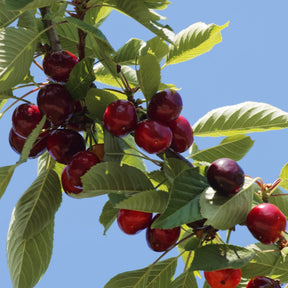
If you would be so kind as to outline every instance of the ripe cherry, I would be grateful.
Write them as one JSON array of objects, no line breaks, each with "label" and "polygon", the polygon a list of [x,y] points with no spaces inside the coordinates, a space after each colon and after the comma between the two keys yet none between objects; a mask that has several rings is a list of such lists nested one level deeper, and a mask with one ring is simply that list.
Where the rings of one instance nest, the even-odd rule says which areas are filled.
[{"label": "ripe cherry", "polygon": [[180,227],[176,227],[171,229],[157,229],[159,228],[151,229],[152,222],[153,223],[160,215],[161,214],[157,214],[152,220],[146,231],[146,238],[148,246],[153,250],[157,252],[162,252],[172,247],[177,241],[179,237],[180,233]]},{"label": "ripe cherry", "polygon": [[147,119],[137,124],[135,131],[135,141],[138,146],[142,148],[149,153],[158,153],[163,151],[167,149],[171,145],[172,139],[172,133],[171,129],[167,126],[153,120]]},{"label": "ripe cherry", "polygon": [[67,172],[68,178],[71,184],[79,188],[80,188],[84,185],[82,185],[81,177],[93,166],[100,162],[96,155],[88,151],[81,151],[73,155],[73,156],[70,162],[67,166]]},{"label": "ripe cherry", "polygon": [[190,124],[186,118],[180,115],[179,117],[172,121],[168,124],[172,132],[172,139],[171,148],[176,152],[181,153],[186,151],[192,145],[193,141],[193,131],[190,125]]},{"label": "ripe cherry", "polygon": [[167,123],[174,120],[179,116],[181,111],[182,111],[183,106],[182,99],[179,93],[171,89],[166,89],[162,91],[155,94],[151,99],[148,106],[147,112],[149,117],[153,120],[163,123]]},{"label": "ripe cherry", "polygon": [[221,158],[214,161],[210,166],[207,171],[207,179],[210,185],[213,189],[226,196],[232,196],[237,193],[244,184],[245,176],[243,171],[241,167],[236,162],[231,159],[227,158]]},{"label": "ripe cherry", "polygon": [[72,97],[68,92],[65,87],[59,84],[55,83],[51,83],[46,85],[39,90],[37,97],[37,101],[39,108],[42,113],[47,115],[47,117],[54,125],[58,126],[64,123],[68,119],[70,118],[74,110],[74,105]]},{"label": "ripe cherry", "polygon": [[67,173],[67,166],[65,166],[62,172],[61,177],[61,181],[63,189],[66,194],[72,193],[74,194],[78,194],[84,190],[82,188],[78,188],[76,187],[69,181]]},{"label": "ripe cherry", "polygon": [[274,280],[270,278],[263,276],[255,276],[249,281],[246,287],[247,288],[281,288],[280,283],[278,280]]},{"label": "ripe cherry", "polygon": [[204,276],[211,288],[236,288],[240,282],[242,273],[240,268],[236,269],[226,269],[211,271],[204,271]]},{"label": "ripe cherry", "polygon": [[70,73],[79,60],[78,59],[75,55],[68,51],[63,50],[61,51],[56,51],[48,52],[45,56],[43,60],[43,69],[45,74],[50,77],[55,81],[60,82],[67,82],[69,78]]},{"label": "ripe cherry", "polygon": [[137,122],[137,117],[136,110],[132,102],[125,100],[116,100],[108,105],[104,113],[103,118],[105,128],[113,135],[118,137],[122,137],[128,134],[134,130],[136,126]]},{"label": "ripe cherry", "polygon": [[120,209],[117,216],[117,221],[118,225],[123,232],[130,235],[133,235],[148,227],[151,221],[152,217],[152,213],[150,213],[139,211],[124,209]]},{"label": "ripe cherry", "polygon": [[77,132],[73,130],[69,129],[57,129],[52,132],[47,139],[47,149],[52,158],[58,162],[64,164],[68,164],[71,160],[74,154],[81,151],[85,150],[86,148],[85,142],[82,136]]},{"label": "ripe cherry", "polygon": [[281,233],[286,230],[286,218],[284,214],[280,210],[277,206],[269,203],[263,203],[254,207],[249,213],[246,220],[246,224],[248,228],[254,237],[262,243],[269,245],[274,243],[281,237]]}]

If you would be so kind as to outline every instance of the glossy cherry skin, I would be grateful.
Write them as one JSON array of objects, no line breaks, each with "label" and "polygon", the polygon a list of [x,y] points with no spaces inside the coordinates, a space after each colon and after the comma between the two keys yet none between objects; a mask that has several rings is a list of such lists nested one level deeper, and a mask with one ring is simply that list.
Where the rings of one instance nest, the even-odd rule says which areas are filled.
[{"label": "glossy cherry skin", "polygon": [[79,61],[77,57],[75,55],[68,51],[63,50],[61,51],[54,51],[46,54],[43,60],[43,67],[44,73],[55,81],[58,82],[67,82],[69,78],[70,73],[74,67]]},{"label": "glossy cherry skin", "polygon": [[80,188],[84,185],[82,185],[81,177],[93,166],[100,162],[96,155],[88,151],[81,151],[73,155],[73,156],[70,162],[67,166],[67,172],[68,178],[71,184],[79,188]]},{"label": "glossy cherry skin", "polygon": [[236,269],[226,269],[211,271],[204,271],[204,276],[211,288],[236,288],[240,282],[242,273],[240,268]]},{"label": "glossy cherry skin", "polygon": [[62,124],[69,119],[74,111],[74,102],[71,95],[68,92],[65,87],[59,84],[55,83],[51,83],[46,85],[39,90],[37,97],[37,103],[42,114],[46,114],[47,118],[55,125],[58,126]]},{"label": "glossy cherry skin", "polygon": [[221,158],[214,161],[209,167],[207,171],[207,178],[208,182],[213,189],[226,196],[232,196],[238,192],[244,183],[245,177],[244,173],[242,169],[238,164],[238,163],[228,158]]},{"label": "glossy cherry skin", "polygon": [[254,207],[249,213],[246,220],[246,224],[249,230],[255,238],[261,242],[261,243],[269,245],[275,243],[281,237],[281,233],[286,230],[286,218],[284,214],[280,210],[277,206],[269,203],[263,203]]},{"label": "glossy cherry skin", "polygon": [[113,135],[118,137],[122,137],[128,134],[134,130],[136,126],[137,122],[137,117],[136,110],[132,102],[125,100],[116,100],[108,105],[104,113],[103,118],[104,125],[107,130]]},{"label": "glossy cherry skin", "polygon": [[169,123],[168,125],[172,132],[172,142],[170,147],[176,152],[180,153],[184,152],[189,149],[189,148],[192,144],[194,139],[193,136],[193,132],[192,128],[190,124],[186,118],[180,115],[179,117]]},{"label": "glossy cherry skin", "polygon": [[71,160],[73,156],[77,153],[86,149],[85,141],[81,135],[77,132],[73,130],[69,129],[57,129],[52,132],[47,139],[47,149],[52,158],[58,162],[64,164],[68,164]]},{"label": "glossy cherry skin", "polygon": [[148,246],[154,251],[158,252],[162,252],[165,251],[173,246],[177,241],[179,237],[180,233],[180,227],[176,227],[171,229],[157,229],[159,228],[151,229],[152,222],[153,223],[160,215],[161,214],[157,214],[152,220],[146,231],[146,238]]},{"label": "glossy cherry skin", "polygon": [[150,213],[139,211],[124,209],[120,209],[117,216],[117,222],[119,227],[123,232],[127,234],[132,235],[136,234],[142,230],[148,227],[152,219],[152,213]]},{"label": "glossy cherry skin", "polygon": [[137,124],[134,135],[136,144],[150,154],[155,153],[159,153],[167,149],[171,145],[172,139],[172,133],[171,129],[167,126],[153,120],[147,119]]},{"label": "glossy cherry skin", "polygon": [[167,124],[167,123],[176,119],[180,114],[182,110],[183,106],[182,98],[181,97],[179,93],[174,90],[170,89],[166,89],[162,91],[155,94],[151,99],[149,103],[147,111],[148,117],[159,122]]},{"label": "glossy cherry skin", "polygon": [[66,194],[72,193],[73,194],[78,194],[84,190],[82,188],[78,188],[76,187],[69,181],[67,173],[67,166],[65,166],[62,172],[61,177],[61,181],[63,189]]},{"label": "glossy cherry skin", "polygon": [[280,284],[278,280],[274,280],[270,278],[263,276],[255,276],[249,281],[246,287],[247,288],[281,288]]}]

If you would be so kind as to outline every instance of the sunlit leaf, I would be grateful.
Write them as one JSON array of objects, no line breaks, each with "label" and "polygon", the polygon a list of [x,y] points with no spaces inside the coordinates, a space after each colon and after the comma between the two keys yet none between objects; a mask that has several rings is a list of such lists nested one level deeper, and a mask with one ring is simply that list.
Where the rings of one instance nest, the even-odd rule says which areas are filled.
[{"label": "sunlit leaf", "polygon": [[104,227],[104,236],[110,227],[117,217],[118,212],[119,210],[118,208],[114,208],[113,204],[108,200],[105,204],[102,210],[102,212],[100,216],[99,221]]},{"label": "sunlit leaf", "polygon": [[12,166],[8,166],[0,167],[0,200],[3,195],[13,175],[14,171],[17,166],[18,165],[10,165]]}]

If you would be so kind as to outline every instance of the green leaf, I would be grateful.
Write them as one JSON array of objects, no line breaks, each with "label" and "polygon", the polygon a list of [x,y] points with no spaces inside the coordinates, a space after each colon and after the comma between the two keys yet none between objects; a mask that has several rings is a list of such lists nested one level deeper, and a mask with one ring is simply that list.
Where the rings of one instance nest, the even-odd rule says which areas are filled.
[{"label": "green leaf", "polygon": [[12,214],[12,217],[7,238],[7,260],[10,274],[13,285],[14,288],[33,288],[41,278],[47,269],[52,255],[54,227],[54,219],[51,220],[39,233],[28,239],[23,238],[14,231],[14,219]]},{"label": "green leaf", "polygon": [[84,58],[73,68],[69,76],[69,79],[66,85],[66,87],[69,92],[74,100],[84,99],[86,96],[88,90],[90,89],[91,85],[95,79],[93,68],[94,59],[92,58]]},{"label": "green leaf", "polygon": [[205,223],[205,225],[211,225],[216,229],[220,229],[224,230],[229,229],[233,227],[237,224],[245,223],[248,214],[252,207],[253,194],[259,190],[259,185],[254,184],[257,179],[252,179],[246,176],[244,185],[239,192],[234,195],[235,196],[229,198],[218,194],[210,187],[203,192],[200,199],[201,214],[203,217],[208,219]]},{"label": "green leaf", "polygon": [[173,281],[169,287],[170,288],[192,288],[190,287],[196,288],[198,287],[197,284],[195,276],[193,271],[189,270],[187,270],[181,274]]},{"label": "green leaf", "polygon": [[[224,244],[213,244],[209,245],[203,246],[195,250],[194,258],[190,269],[197,270],[211,271],[229,268],[237,269],[245,265],[255,257],[255,252],[245,248],[237,246]],[[209,261],[206,260],[209,259]]]},{"label": "green leaf", "polygon": [[153,190],[153,186],[145,174],[138,169],[133,167],[124,165],[120,167],[117,163],[111,162],[104,163],[100,163],[91,168],[81,179],[83,183],[83,192],[74,196],[78,198],[92,197],[113,192],[118,193],[124,192],[128,194],[149,190]]},{"label": "green leaf", "polygon": [[163,39],[157,36],[147,41],[147,45],[149,48],[149,52],[150,52],[156,56],[158,62],[160,63],[160,62],[168,52],[169,50],[169,46],[165,43]]},{"label": "green leaf", "polygon": [[157,220],[153,223],[152,227],[155,228],[169,229],[204,218],[200,215],[199,201],[200,195],[208,186],[206,178],[200,174],[198,166],[197,168],[188,169],[183,171],[180,175],[176,177],[172,186],[171,191],[169,197],[169,201],[166,209]]},{"label": "green leaf", "polygon": [[6,5],[9,10],[21,10],[21,11],[39,8],[49,6],[50,6],[57,0],[6,0]]},{"label": "green leaf", "polygon": [[244,135],[237,135],[224,138],[219,145],[203,150],[195,149],[196,145],[194,141],[194,149],[192,147],[192,152],[189,157],[197,161],[205,161],[211,163],[217,159],[225,157],[228,158],[235,160],[233,161],[238,161],[243,158],[246,154],[251,148],[255,142],[248,136]]},{"label": "green leaf", "polygon": [[119,209],[114,207],[110,200],[108,200],[105,204],[102,210],[102,212],[99,218],[99,222],[104,226],[104,236],[110,227],[117,217],[117,216]]},{"label": "green leaf", "polygon": [[172,3],[166,0],[144,0],[145,4],[148,8],[155,9],[166,9],[168,4],[170,4]]},{"label": "green leaf", "polygon": [[22,12],[18,11],[9,11],[4,3],[0,3],[0,28],[9,26],[12,23],[20,16]]},{"label": "green leaf", "polygon": [[141,55],[138,60],[139,64],[139,71],[137,71],[138,80],[140,85],[140,87],[147,101],[149,101],[152,97],[158,90],[159,84],[160,86],[161,76],[161,72],[160,65],[156,57],[152,54],[147,53],[146,55]]},{"label": "green leaf", "polygon": [[[98,27],[103,23],[108,16],[109,16],[113,9],[110,7],[106,7],[101,5],[101,3],[99,3],[99,7],[98,5],[96,6],[97,7],[91,8],[85,13],[85,22],[87,22],[87,23],[95,26]],[[104,2],[102,1],[97,1],[99,2]],[[93,3],[90,4],[93,5]],[[89,3],[88,4],[89,6]]]},{"label": "green leaf", "polygon": [[13,175],[14,171],[17,166],[18,165],[10,165],[12,166],[8,166],[0,167],[0,200],[3,195]]},{"label": "green leaf", "polygon": [[229,136],[237,134],[245,134],[253,132],[259,132],[273,130],[283,129],[288,127],[288,113],[283,111],[280,109],[265,103],[253,102],[244,102],[236,105],[226,106],[212,110],[196,122],[193,126],[194,135],[203,137],[208,136],[216,137],[221,136]]},{"label": "green leaf", "polygon": [[1,90],[5,90],[13,87],[18,84],[23,80],[27,73],[32,62],[35,49],[36,49],[38,35],[35,31],[27,29],[10,27],[5,29],[0,29],[0,40],[1,44],[0,57],[0,82]]},{"label": "green leaf", "polygon": [[36,32],[38,32],[38,28],[37,23],[35,16],[36,10],[29,10],[27,11],[26,11],[19,16],[19,20],[17,24],[18,27],[21,27],[26,28],[32,30]]},{"label": "green leaf", "polygon": [[286,163],[282,168],[280,173],[280,177],[278,177],[282,179],[282,181],[280,183],[280,187],[285,188],[283,189],[288,190],[288,163]]},{"label": "green leaf", "polygon": [[221,31],[229,25],[229,22],[221,26],[213,24],[208,25],[202,22],[198,22],[190,26],[176,35],[175,39],[174,44],[169,46],[169,51],[166,57],[164,66],[178,63],[190,60],[211,50],[214,46],[222,41]]},{"label": "green leaf", "polygon": [[[286,217],[287,219],[288,217],[288,194],[283,192],[281,189],[277,188],[273,191],[272,196],[271,196],[268,198],[268,202],[277,206]],[[273,196],[273,195],[277,195],[278,196]],[[284,196],[281,196],[282,195]]]}]

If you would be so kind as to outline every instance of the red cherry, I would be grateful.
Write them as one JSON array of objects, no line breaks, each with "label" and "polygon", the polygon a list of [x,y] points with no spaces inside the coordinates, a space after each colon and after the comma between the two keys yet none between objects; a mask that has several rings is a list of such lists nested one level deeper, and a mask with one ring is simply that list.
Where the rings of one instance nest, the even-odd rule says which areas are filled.
[{"label": "red cherry", "polygon": [[240,268],[236,269],[226,269],[211,271],[204,271],[204,275],[206,280],[210,286],[212,288],[236,288],[240,282],[242,273]]},{"label": "red cherry", "polygon": [[120,209],[117,216],[117,221],[118,225],[123,232],[130,235],[133,235],[148,227],[151,221],[152,217],[152,213],[150,213],[139,211],[124,209]]},{"label": "red cherry", "polygon": [[254,207],[249,213],[247,217],[246,224],[248,228],[254,237],[262,243],[269,245],[274,243],[281,237],[281,233],[286,230],[286,218],[284,214],[280,210],[277,206],[269,203],[263,203]]},{"label": "red cherry", "polygon": [[73,156],[70,162],[67,166],[67,172],[68,178],[71,184],[79,188],[83,187],[82,186],[82,183],[81,178],[90,168],[100,162],[96,155],[88,151],[81,151],[73,155]]},{"label": "red cherry", "polygon": [[159,228],[151,229],[152,222],[153,223],[160,215],[161,214],[157,214],[152,220],[146,231],[146,238],[148,246],[153,250],[157,252],[162,252],[172,247],[177,241],[179,237],[180,233],[180,227],[176,227],[172,229],[157,229]]},{"label": "red cherry", "polygon": [[72,184],[71,183],[68,178],[67,171],[67,166],[65,166],[62,172],[61,176],[61,180],[63,189],[66,194],[72,193],[74,194],[78,194],[84,190],[82,188],[78,188],[76,187]]},{"label": "red cherry", "polygon": [[231,159],[227,158],[221,158],[214,161],[210,166],[207,171],[207,179],[210,185],[213,189],[226,196],[232,196],[237,193],[244,184],[245,176],[243,171],[241,167],[236,162]]},{"label": "red cherry", "polygon": [[47,142],[47,148],[49,153],[53,159],[60,163],[64,164],[68,164],[71,160],[74,154],[81,151],[85,150],[86,148],[85,142],[82,136],[77,132],[73,130],[67,129],[57,129],[52,132],[48,137]]},{"label": "red cherry", "polygon": [[137,117],[136,110],[134,106],[130,101],[124,100],[116,100],[108,105],[104,113],[103,118],[104,125],[107,130],[113,135],[118,137],[122,137],[128,134],[134,130],[136,126],[137,122]]},{"label": "red cherry", "polygon": [[167,123],[176,119],[180,114],[182,110],[183,106],[182,99],[179,93],[173,90],[169,89],[166,89],[162,91],[155,94],[150,101],[148,107],[147,112],[149,117],[153,120],[155,120],[163,123]]},{"label": "red cherry", "polygon": [[172,132],[170,128],[160,123],[149,119],[147,119],[137,124],[135,131],[135,141],[138,146],[142,148],[149,153],[158,153],[163,151],[167,149],[170,145],[172,141]]},{"label": "red cherry", "polygon": [[73,100],[71,96],[65,88],[65,87],[59,84],[53,83],[46,85],[39,90],[37,97],[37,101],[39,108],[42,113],[47,115],[47,117],[54,125],[58,126],[64,123],[68,119],[69,119],[74,111],[74,105]]},{"label": "red cherry", "polygon": [[68,51],[63,50],[61,51],[55,51],[46,54],[43,60],[43,65],[44,73],[55,81],[62,82],[67,82],[69,78],[70,73],[79,60],[78,59],[75,55]]},{"label": "red cherry", "polygon": [[171,148],[176,152],[180,153],[184,152],[189,149],[193,142],[193,131],[190,125],[190,124],[186,118],[180,115],[179,117],[169,123],[168,127],[169,126],[172,132],[172,139]]},{"label": "red cherry", "polygon": [[274,280],[270,278],[263,276],[255,276],[249,281],[246,287],[247,288],[281,288],[280,283],[278,280]]}]

